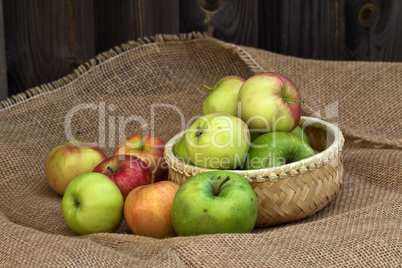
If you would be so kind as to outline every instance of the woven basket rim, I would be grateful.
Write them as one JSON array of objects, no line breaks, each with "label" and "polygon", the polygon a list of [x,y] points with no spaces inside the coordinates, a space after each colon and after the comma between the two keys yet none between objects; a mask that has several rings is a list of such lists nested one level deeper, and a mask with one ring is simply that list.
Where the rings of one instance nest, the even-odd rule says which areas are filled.
[{"label": "woven basket rim", "polygon": [[[334,137],[334,141],[328,148],[321,152],[317,153],[313,156],[302,160],[276,167],[252,170],[230,170],[244,177],[250,182],[265,182],[267,177],[271,181],[277,181],[278,179],[285,178],[289,176],[296,176],[325,165],[331,164],[334,159],[338,157],[342,150],[344,142],[344,138],[342,132],[336,125],[317,118],[302,116],[300,120],[301,127],[310,126],[325,130]],[[174,156],[173,149],[175,145],[185,133],[187,129],[177,134],[166,143],[164,154],[165,160],[169,166],[169,167],[186,173],[190,176],[203,172],[214,170],[200,167],[185,163]]]}]

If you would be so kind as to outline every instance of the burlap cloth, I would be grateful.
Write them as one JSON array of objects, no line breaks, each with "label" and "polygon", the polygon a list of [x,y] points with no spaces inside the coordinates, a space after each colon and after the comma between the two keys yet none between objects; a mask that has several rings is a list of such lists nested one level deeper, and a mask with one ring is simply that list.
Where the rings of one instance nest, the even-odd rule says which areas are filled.
[{"label": "burlap cloth", "polygon": [[[177,267],[187,266],[234,267],[238,266],[263,267],[317,266],[322,267],[354,266],[367,267],[401,267],[402,253],[401,227],[402,193],[402,64],[379,62],[338,62],[310,60],[280,55],[257,49],[224,43],[200,34],[189,34],[180,36],[159,36],[125,44],[94,58],[63,79],[35,88],[0,103],[0,266],[18,267],[63,266],[120,267],[124,266]],[[337,124],[347,138],[344,148],[344,184],[335,199],[314,216],[292,223],[254,230],[252,234],[227,234],[190,237],[178,237],[160,240],[132,235],[124,222],[116,233],[77,236],[66,227],[60,209],[61,197],[56,195],[46,183],[44,169],[46,156],[52,148],[67,141],[68,133],[81,132],[81,139],[99,143],[108,156],[112,154],[122,136],[126,137],[141,130],[140,121],[166,142],[194,117],[201,114],[201,103],[208,93],[203,84],[211,86],[224,75],[238,75],[246,78],[263,71],[279,72],[290,78],[300,89],[304,101],[303,112]],[[66,135],[68,119],[71,127]]]}]

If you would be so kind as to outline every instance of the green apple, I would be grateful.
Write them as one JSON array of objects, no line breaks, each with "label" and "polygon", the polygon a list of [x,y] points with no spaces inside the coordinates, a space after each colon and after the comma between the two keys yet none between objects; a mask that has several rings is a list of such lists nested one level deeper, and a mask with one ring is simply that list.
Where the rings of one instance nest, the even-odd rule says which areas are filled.
[{"label": "green apple", "polygon": [[181,139],[179,141],[174,147],[173,150],[173,154],[180,160],[186,163],[191,163],[186,150],[185,143],[185,135],[183,135]]},{"label": "green apple", "polygon": [[237,100],[238,92],[245,80],[244,78],[237,76],[226,76],[218,81],[212,89],[204,85],[204,87],[212,91],[204,101],[202,105],[202,111],[204,115],[215,112],[225,112],[237,117]]},{"label": "green apple", "polygon": [[201,173],[192,177],[182,184],[175,196],[172,209],[172,220],[173,226],[177,234],[181,236],[187,236],[207,234],[226,233],[248,233],[252,231],[256,223],[258,208],[257,198],[250,184],[241,176],[233,172],[227,171],[219,170]]},{"label": "green apple", "polygon": [[271,132],[262,135],[255,139],[249,152],[243,169],[249,170],[267,168],[279,166],[304,159],[314,155],[313,149],[299,138],[293,134],[286,132]]},{"label": "green apple", "polygon": [[123,217],[123,211],[124,199],[119,189],[114,182],[105,175],[98,173],[92,172],[80,175],[71,181],[66,190],[61,203],[62,212],[65,222],[70,229],[79,235],[86,234],[104,232],[114,232],[119,226]]},{"label": "green apple", "polygon": [[246,80],[238,92],[238,109],[239,117],[246,123],[251,131],[260,132],[264,133],[277,131],[282,132],[291,132],[299,123],[301,115],[301,98],[298,88],[287,78],[281,74],[268,72],[255,75]]},{"label": "green apple", "polygon": [[208,114],[200,117],[190,126],[185,135],[185,147],[190,160],[194,165],[206,168],[215,169],[235,169],[243,162],[250,147],[250,134],[247,125],[241,119],[226,113],[217,112]]},{"label": "green apple", "polygon": [[309,140],[307,136],[301,127],[298,125],[291,133],[295,135],[301,139],[301,140],[309,145],[310,145],[310,144]]}]

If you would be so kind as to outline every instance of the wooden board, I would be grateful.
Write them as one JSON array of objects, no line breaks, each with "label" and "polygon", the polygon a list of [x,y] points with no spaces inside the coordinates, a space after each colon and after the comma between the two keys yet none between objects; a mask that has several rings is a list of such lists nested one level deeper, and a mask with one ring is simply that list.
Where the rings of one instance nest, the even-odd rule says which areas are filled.
[{"label": "wooden board", "polygon": [[206,32],[210,35],[221,40],[237,44],[258,47],[258,0],[250,0],[246,1],[240,0],[223,1],[193,0],[187,0],[185,1],[180,1],[180,31],[185,33],[195,31]]},{"label": "wooden board", "polygon": [[264,49],[283,54],[306,58],[321,59],[344,59],[344,20],[343,1],[335,0],[322,1],[318,0],[296,1],[270,0],[272,1],[260,1],[259,12],[260,19],[259,36],[259,47]]},{"label": "wooden board", "polygon": [[265,49],[283,54],[306,58],[333,60],[395,61],[402,61],[402,3],[398,0],[330,0],[326,1],[314,0],[301,1],[293,0],[276,0],[264,1],[260,0],[258,8],[259,12],[259,47]]},{"label": "wooden board", "polygon": [[147,0],[143,2],[144,8],[143,13],[144,23],[143,36],[152,36],[158,34],[179,34],[179,0]]},{"label": "wooden board", "polygon": [[346,21],[345,34],[346,58],[350,60],[379,61],[402,61],[402,2],[399,0],[386,0],[388,1],[374,0],[369,1],[361,0],[349,0],[345,2]]},{"label": "wooden board", "polygon": [[23,1],[3,0],[6,46],[8,73],[8,82],[10,94],[16,94],[32,87],[63,77],[76,67],[95,55],[93,11],[93,0],[82,1],[78,0],[68,1],[39,0]]},{"label": "wooden board", "polygon": [[5,43],[4,32],[3,13],[3,9],[2,0],[0,0],[0,100],[6,99],[8,97],[7,78],[6,60],[5,53]]},{"label": "wooden board", "polygon": [[162,33],[169,34],[179,34],[178,0],[166,0],[162,1],[156,0],[118,0],[114,1],[106,0],[97,0],[95,3],[95,12],[96,34],[97,43],[96,52],[100,53],[120,44],[125,43],[131,40],[136,40],[141,37],[148,37],[153,35]]}]

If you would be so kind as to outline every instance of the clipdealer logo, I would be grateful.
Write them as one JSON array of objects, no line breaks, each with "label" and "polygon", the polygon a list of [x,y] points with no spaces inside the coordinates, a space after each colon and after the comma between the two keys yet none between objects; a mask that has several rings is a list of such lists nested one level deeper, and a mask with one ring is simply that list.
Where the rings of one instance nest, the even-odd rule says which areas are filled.
[{"label": "clipdealer logo", "polygon": [[[101,100],[99,103],[83,103],[75,106],[69,110],[65,117],[64,124],[65,135],[68,141],[76,141],[76,131],[72,129],[73,118],[82,116],[85,113],[97,113],[98,125],[98,140],[89,143],[102,148],[113,148],[125,142],[127,137],[126,129],[128,124],[135,123],[141,129],[152,135],[155,135],[156,123],[158,116],[158,109],[171,110],[172,116],[176,113],[180,121],[180,132],[188,129],[200,116],[195,116],[186,121],[186,117],[179,107],[171,104],[160,103],[150,104],[150,121],[148,122],[143,116],[136,114],[130,116],[124,115],[117,115],[113,114],[117,109],[116,104],[108,104]],[[338,117],[338,102],[336,101],[326,105],[323,112],[325,119],[333,119]],[[310,116],[321,119],[322,118],[321,111],[319,110],[312,113]],[[275,130],[275,125],[284,118],[279,118],[271,121],[276,123],[272,126],[272,130]],[[254,117],[249,120],[265,120],[261,117]],[[226,131],[230,131],[230,126],[226,129],[220,130],[220,132]],[[257,144],[249,143],[253,147],[259,147]],[[301,127],[308,127],[308,123],[304,123]],[[219,144],[220,148],[224,145],[229,145],[229,142],[224,144]],[[304,104],[308,109],[313,110],[308,105]],[[218,136],[216,132],[213,137]],[[264,123],[269,126],[268,122]],[[116,132],[119,135],[116,137]],[[332,123],[336,125],[337,123]]]},{"label": "clipdealer logo", "polygon": [[[126,129],[129,124],[133,123],[137,124],[140,129],[147,131],[148,134],[155,135],[156,123],[158,114],[157,109],[169,109],[178,115],[180,119],[180,127],[181,131],[187,129],[199,116],[191,118],[187,123],[184,114],[177,106],[170,104],[163,104],[159,103],[150,105],[150,123],[143,116],[135,114],[130,116],[120,115],[114,115],[113,112],[117,111],[117,106],[114,104],[108,104],[102,101],[97,104],[95,103],[83,103],[75,106],[69,110],[65,117],[64,124],[64,130],[67,140],[72,141],[76,141],[76,134],[72,126],[74,117],[79,117],[86,113],[97,113],[98,121],[98,141],[92,141],[91,143],[98,147],[105,148],[106,146],[113,148],[125,142],[127,137]],[[116,137],[116,132],[118,133],[118,137]]]}]

